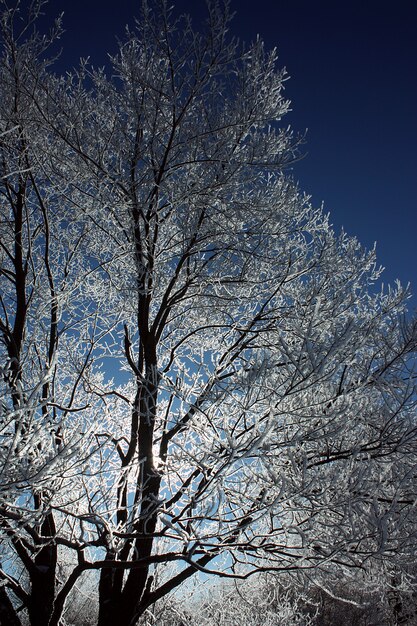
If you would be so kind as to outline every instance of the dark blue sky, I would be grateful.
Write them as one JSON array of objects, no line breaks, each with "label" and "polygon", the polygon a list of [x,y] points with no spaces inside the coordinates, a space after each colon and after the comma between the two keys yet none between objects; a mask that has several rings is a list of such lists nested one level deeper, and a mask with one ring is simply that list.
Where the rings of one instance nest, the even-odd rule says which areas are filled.
[{"label": "dark blue sky", "polygon": [[[285,66],[291,78],[286,84],[286,93],[292,102],[292,111],[283,121],[301,133],[308,128],[305,158],[294,167],[294,176],[299,180],[301,188],[310,194],[314,205],[324,204],[336,229],[343,227],[369,248],[376,240],[379,263],[385,266],[384,281],[392,282],[395,278],[412,283],[417,295],[417,272],[415,260],[415,233],[417,218],[417,40],[415,33],[415,4],[413,0],[386,1],[374,0],[232,0],[231,4],[236,13],[232,26],[233,33],[248,43],[260,34],[268,47],[278,47],[281,66]],[[89,56],[95,66],[106,62],[106,52],[115,52],[117,36],[123,37],[124,27],[137,12],[138,0],[52,0],[46,11],[55,14],[64,11],[65,34],[61,41],[64,51],[60,64],[76,66],[79,56]],[[178,10],[190,12],[198,22],[205,11],[205,0],[172,0]]]}]

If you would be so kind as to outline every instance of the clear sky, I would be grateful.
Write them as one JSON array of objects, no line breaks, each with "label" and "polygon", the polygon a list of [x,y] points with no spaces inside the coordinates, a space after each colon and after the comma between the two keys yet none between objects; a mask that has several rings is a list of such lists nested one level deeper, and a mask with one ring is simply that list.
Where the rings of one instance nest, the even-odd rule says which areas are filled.
[{"label": "clear sky", "polygon": [[[311,194],[314,206],[323,203],[337,231],[342,227],[368,247],[377,241],[378,261],[385,267],[384,282],[391,282],[398,277],[404,283],[411,282],[417,295],[416,243],[417,209],[417,44],[414,0],[311,0],[231,0],[232,9],[237,12],[231,28],[234,35],[249,43],[259,32],[268,47],[278,47],[281,66],[285,66],[291,78],[286,84],[286,94],[292,102],[292,112],[282,121],[302,133],[308,128],[304,159],[294,167],[294,175],[303,190]],[[62,39],[63,53],[60,63],[67,67],[76,65],[79,57],[89,56],[95,66],[106,62],[106,52],[115,52],[117,37],[123,37],[124,26],[137,14],[138,0],[51,0],[46,12],[56,14],[64,10],[65,34]],[[205,12],[205,0],[172,0],[179,12],[190,12],[198,24]]]}]

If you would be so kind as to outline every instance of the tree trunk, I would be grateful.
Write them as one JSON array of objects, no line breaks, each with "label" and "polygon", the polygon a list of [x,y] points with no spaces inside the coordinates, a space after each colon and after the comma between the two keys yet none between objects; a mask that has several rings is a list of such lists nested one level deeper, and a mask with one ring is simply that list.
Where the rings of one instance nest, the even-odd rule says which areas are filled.
[{"label": "tree trunk", "polygon": [[[51,544],[45,545],[38,553],[35,558],[34,568],[31,574],[31,598],[29,608],[30,626],[46,626],[49,622],[53,610],[55,597],[56,568],[57,562],[57,548],[51,541]],[[53,515],[49,513],[42,525],[40,534],[44,537],[49,537],[53,538],[55,534],[55,526]],[[35,504],[39,507],[39,501]]]},{"label": "tree trunk", "polygon": [[11,601],[4,587],[0,587],[0,626],[22,626],[21,622]]},{"label": "tree trunk", "polygon": [[[155,343],[149,339],[150,349],[145,351],[147,355],[146,382],[138,382],[138,390],[132,417],[133,430],[132,437],[142,469],[138,474],[135,499],[140,505],[140,512],[134,526],[134,531],[137,537],[134,541],[127,540],[125,548],[120,554],[122,558],[129,559],[129,555],[136,555],[130,558],[138,560],[151,557],[158,514],[157,505],[161,480],[161,476],[156,472],[153,462],[153,432],[155,420],[157,393],[157,373]],[[149,575],[149,567],[142,567],[129,570],[124,581],[120,571],[108,569],[102,571],[100,579],[100,602],[98,626],[133,626],[148,605],[147,596],[153,579]]]}]

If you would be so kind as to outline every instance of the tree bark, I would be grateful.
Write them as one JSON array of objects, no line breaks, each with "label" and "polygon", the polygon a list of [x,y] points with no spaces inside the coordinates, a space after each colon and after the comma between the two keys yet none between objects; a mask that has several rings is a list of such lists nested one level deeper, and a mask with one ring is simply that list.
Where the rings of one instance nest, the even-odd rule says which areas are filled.
[{"label": "tree bark", "polygon": [[[49,622],[54,607],[56,574],[57,556],[57,547],[52,543],[55,532],[55,524],[52,513],[49,513],[46,518],[41,527],[41,535],[44,537],[51,537],[51,543],[42,547],[36,556],[34,562],[34,567],[30,573],[31,579],[31,591],[29,611],[30,622],[31,626],[46,626]],[[36,502],[38,507],[41,502]]]},{"label": "tree bark", "polygon": [[0,626],[23,626],[10,599],[5,588],[0,586]]}]

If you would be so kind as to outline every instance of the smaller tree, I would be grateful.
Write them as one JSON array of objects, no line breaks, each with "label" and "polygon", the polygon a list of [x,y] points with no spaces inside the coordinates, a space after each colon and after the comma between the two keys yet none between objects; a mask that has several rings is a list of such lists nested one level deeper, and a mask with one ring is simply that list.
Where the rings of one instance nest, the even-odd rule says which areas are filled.
[{"label": "smaller tree", "polygon": [[149,609],[139,622],[138,626],[200,626],[251,626],[263,624],[270,626],[313,626],[314,620],[306,609],[304,603],[305,595],[300,584],[284,575],[280,580],[271,574],[263,573],[255,575],[248,580],[242,581],[231,580],[220,582],[206,581],[206,584],[192,583],[181,589],[181,598],[169,597]]}]

